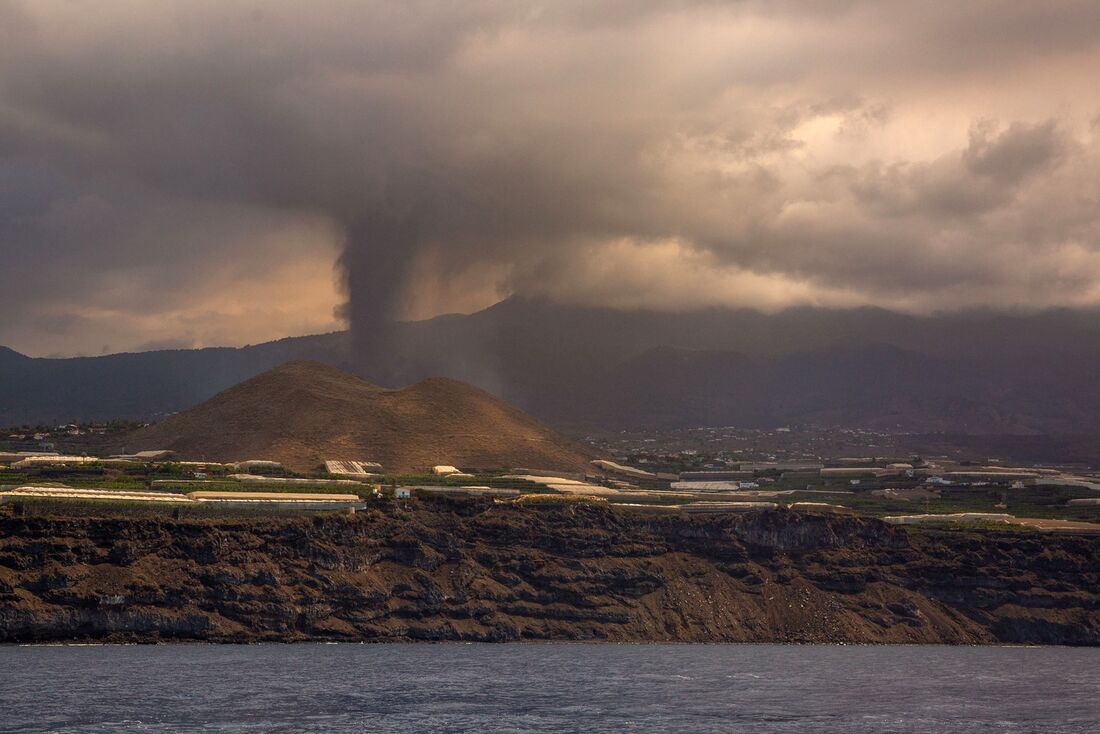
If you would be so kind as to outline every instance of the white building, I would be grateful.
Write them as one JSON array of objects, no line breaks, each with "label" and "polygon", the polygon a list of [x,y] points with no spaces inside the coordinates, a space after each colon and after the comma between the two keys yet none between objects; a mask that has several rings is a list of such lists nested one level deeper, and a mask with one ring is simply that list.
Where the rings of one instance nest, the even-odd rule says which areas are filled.
[{"label": "white building", "polygon": [[17,469],[32,468],[38,466],[75,465],[89,464],[101,461],[98,457],[54,455],[38,456],[36,455],[27,457],[11,464],[12,468]]},{"label": "white building", "polygon": [[432,469],[432,473],[438,476],[444,476],[462,473],[455,466],[449,465],[435,465]]},{"label": "white building", "polygon": [[237,470],[244,470],[246,471],[257,468],[278,470],[282,468],[282,464],[276,461],[257,459],[250,459],[233,464],[233,468]]}]

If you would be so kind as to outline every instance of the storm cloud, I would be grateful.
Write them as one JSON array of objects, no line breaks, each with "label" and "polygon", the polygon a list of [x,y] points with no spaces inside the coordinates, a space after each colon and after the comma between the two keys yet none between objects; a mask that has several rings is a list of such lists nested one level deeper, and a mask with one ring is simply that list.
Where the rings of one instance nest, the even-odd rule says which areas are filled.
[{"label": "storm cloud", "polygon": [[915,312],[981,307],[1095,306],[1100,300],[1100,5],[1092,1],[939,3],[845,0],[826,2],[311,2],[0,2],[0,309],[0,341],[35,354],[245,342],[339,327],[345,317],[368,348],[391,320],[481,307],[514,293],[584,304],[683,310],[727,304],[774,310],[796,305],[847,307],[869,304]]}]

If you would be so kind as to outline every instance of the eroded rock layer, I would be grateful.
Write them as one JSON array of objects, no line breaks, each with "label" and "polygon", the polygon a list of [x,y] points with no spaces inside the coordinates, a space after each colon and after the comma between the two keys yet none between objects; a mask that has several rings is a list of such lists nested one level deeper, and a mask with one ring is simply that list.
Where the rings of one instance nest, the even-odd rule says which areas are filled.
[{"label": "eroded rock layer", "polygon": [[805,515],[776,511],[737,516],[655,517],[584,505],[527,507],[468,500],[380,507],[352,516],[170,519],[109,514],[16,516],[8,507],[0,511],[0,641],[123,640],[291,641],[296,640],[486,640],[720,641],[1100,644],[1100,538],[997,532],[912,532],[869,519]]}]

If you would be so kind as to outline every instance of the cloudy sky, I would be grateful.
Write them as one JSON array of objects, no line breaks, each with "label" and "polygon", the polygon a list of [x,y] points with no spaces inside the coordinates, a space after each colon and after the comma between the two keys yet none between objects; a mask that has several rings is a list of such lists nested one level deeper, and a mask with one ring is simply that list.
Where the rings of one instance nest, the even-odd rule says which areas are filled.
[{"label": "cloudy sky", "polygon": [[1100,4],[1092,0],[929,2],[887,0],[442,2],[147,0],[0,1],[0,343],[36,355],[247,343],[377,321],[473,310],[513,293],[537,294],[566,302],[679,310],[710,306],[875,305],[918,313],[980,306],[1027,308],[1100,305]]}]

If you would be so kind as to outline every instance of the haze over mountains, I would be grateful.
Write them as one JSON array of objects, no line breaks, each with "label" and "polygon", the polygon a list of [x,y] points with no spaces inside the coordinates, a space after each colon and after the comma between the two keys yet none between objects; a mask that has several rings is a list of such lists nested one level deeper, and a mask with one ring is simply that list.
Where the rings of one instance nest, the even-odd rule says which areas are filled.
[{"label": "haze over mountains", "polygon": [[186,408],[241,380],[292,359],[312,359],[352,371],[385,386],[405,385],[430,376],[445,376],[470,382],[554,425],[576,428],[669,427],[711,425],[766,427],[798,423],[911,431],[940,431],[982,434],[1084,433],[1100,430],[1100,315],[1091,311],[1056,310],[1023,315],[994,312],[968,312],[922,318],[869,308],[849,310],[796,308],[769,315],[748,309],[669,313],[558,306],[542,301],[510,299],[478,313],[399,324],[391,348],[353,357],[349,335],[339,333],[287,339],[249,347],[167,351],[71,359],[30,359],[9,350],[0,351],[0,424],[125,417],[151,419]]}]

